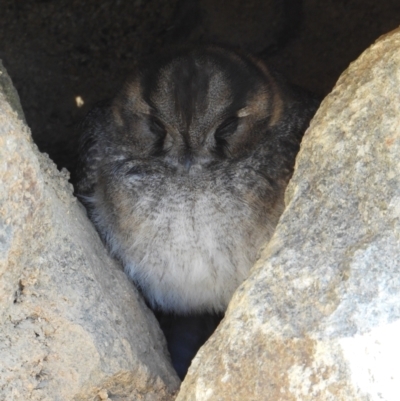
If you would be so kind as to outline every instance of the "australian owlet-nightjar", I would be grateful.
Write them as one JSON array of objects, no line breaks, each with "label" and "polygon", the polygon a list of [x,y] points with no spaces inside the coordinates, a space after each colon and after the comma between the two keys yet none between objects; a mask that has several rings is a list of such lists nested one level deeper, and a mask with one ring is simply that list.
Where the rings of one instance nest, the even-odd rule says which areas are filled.
[{"label": "australian owlet-nightjar", "polygon": [[79,177],[77,191],[87,208],[90,217],[111,253],[123,264],[126,273],[138,286],[151,308],[160,315],[171,316],[173,323],[160,320],[166,334],[174,365],[180,376],[184,376],[192,355],[183,362],[179,360],[181,341],[176,339],[176,332],[189,330],[195,317],[209,316],[201,326],[210,332],[199,340],[189,340],[194,353],[212,331],[224,312],[236,288],[245,280],[261,246],[269,240],[284,208],[284,192],[291,175],[302,136],[318,105],[314,98],[296,87],[291,86],[255,57],[217,46],[203,46],[162,56],[140,64],[114,99],[90,112],[82,124]]}]

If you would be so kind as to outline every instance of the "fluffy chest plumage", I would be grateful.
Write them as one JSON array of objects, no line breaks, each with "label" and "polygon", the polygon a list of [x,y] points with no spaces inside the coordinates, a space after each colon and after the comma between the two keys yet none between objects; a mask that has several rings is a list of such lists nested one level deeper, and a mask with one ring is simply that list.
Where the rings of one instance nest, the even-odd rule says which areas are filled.
[{"label": "fluffy chest plumage", "polygon": [[[247,276],[249,270],[256,258],[259,247],[270,237],[276,222],[267,208],[255,208],[254,199],[262,195],[260,191],[233,185],[226,181],[214,180],[210,177],[200,180],[152,175],[152,177],[133,177],[122,186],[117,183],[118,193],[112,187],[112,183],[95,194],[96,214],[95,218],[99,230],[106,239],[112,252],[122,260],[127,273],[140,287],[153,307],[182,312],[211,310],[224,311],[235,289]],[[111,200],[115,213],[109,213]],[[278,218],[280,210],[272,214]]]}]

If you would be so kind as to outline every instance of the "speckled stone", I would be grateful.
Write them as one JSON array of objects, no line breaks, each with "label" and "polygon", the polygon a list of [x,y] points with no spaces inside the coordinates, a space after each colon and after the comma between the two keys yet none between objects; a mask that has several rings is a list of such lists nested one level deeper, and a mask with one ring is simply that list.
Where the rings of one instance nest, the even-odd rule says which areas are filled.
[{"label": "speckled stone", "polygon": [[[87,218],[83,208],[72,195],[72,186],[67,182],[68,172],[60,172],[46,155],[40,153],[32,141],[30,132],[15,110],[21,110],[14,95],[12,108],[4,93],[14,93],[12,87],[0,90],[0,400],[20,401],[75,401],[108,399],[116,401],[152,400],[172,400],[180,382],[167,360],[164,341],[156,320],[138,296],[137,292],[116,263],[109,258],[97,234]],[[6,76],[6,71],[0,68],[2,78]],[[11,84],[10,80],[2,79],[6,86]]]},{"label": "speckled stone", "polygon": [[380,39],[366,51],[343,73],[332,92],[323,102],[305,136],[297,161],[296,171],[286,193],[287,207],[271,241],[264,249],[249,278],[236,292],[223,323],[195,359],[177,397],[178,401],[235,400],[308,401],[398,401],[400,392],[400,76],[400,30],[396,30]]}]

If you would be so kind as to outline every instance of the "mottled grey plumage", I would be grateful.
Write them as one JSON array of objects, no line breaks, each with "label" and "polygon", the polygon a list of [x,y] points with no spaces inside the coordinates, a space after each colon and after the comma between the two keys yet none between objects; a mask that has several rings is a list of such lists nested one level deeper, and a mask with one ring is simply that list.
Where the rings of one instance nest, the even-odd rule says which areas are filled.
[{"label": "mottled grey plumage", "polygon": [[273,75],[261,61],[214,45],[168,56],[139,68],[115,99],[108,105],[94,109],[84,121],[80,154],[81,166],[77,191],[90,210],[90,216],[113,255],[121,260],[127,273],[139,286],[152,307],[179,313],[213,311],[224,311],[235,289],[245,279],[261,245],[269,239],[283,209],[283,194],[291,174],[302,135],[316,107],[316,102],[288,87]]},{"label": "mottled grey plumage", "polygon": [[247,276],[260,248],[271,236],[284,207],[283,194],[291,174],[302,135],[317,106],[317,102],[299,90],[289,87],[271,72],[262,61],[216,46],[210,46],[185,51],[158,59],[140,66],[113,101],[92,111],[84,121],[80,153],[81,163],[77,191],[88,208],[90,216],[112,254],[121,260],[128,275],[140,288],[150,305],[156,310],[181,314],[211,312],[224,312],[233,293]]}]

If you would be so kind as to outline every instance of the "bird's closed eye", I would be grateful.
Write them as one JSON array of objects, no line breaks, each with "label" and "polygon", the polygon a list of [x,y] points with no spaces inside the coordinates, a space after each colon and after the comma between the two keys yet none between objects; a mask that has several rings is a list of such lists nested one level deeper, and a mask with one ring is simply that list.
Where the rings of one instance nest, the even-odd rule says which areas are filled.
[{"label": "bird's closed eye", "polygon": [[223,121],[216,129],[214,134],[215,140],[215,154],[222,158],[226,158],[229,154],[228,139],[237,129],[239,122],[239,117],[235,116],[231,116]]},{"label": "bird's closed eye", "polygon": [[163,123],[157,118],[153,116],[150,116],[149,119],[149,124],[151,132],[156,135],[158,139],[164,139],[166,135],[167,131]]},{"label": "bird's closed eye", "polygon": [[238,125],[239,119],[237,116],[231,116],[222,122],[218,127],[215,132],[215,137],[217,140],[220,139],[225,139],[236,131]]},{"label": "bird's closed eye", "polygon": [[149,118],[149,126],[150,130],[154,137],[151,144],[152,150],[151,152],[152,156],[161,156],[164,152],[164,142],[167,134],[167,130],[163,123],[155,116],[151,115]]}]

